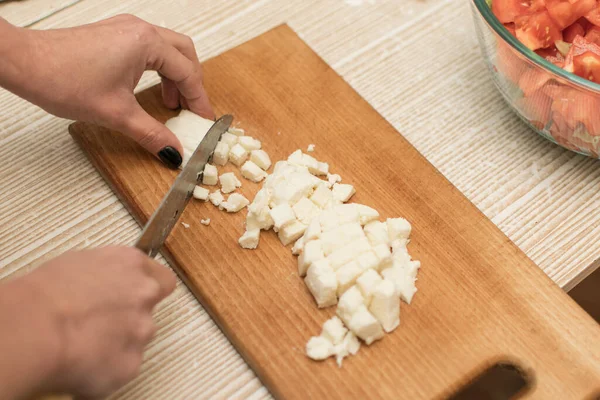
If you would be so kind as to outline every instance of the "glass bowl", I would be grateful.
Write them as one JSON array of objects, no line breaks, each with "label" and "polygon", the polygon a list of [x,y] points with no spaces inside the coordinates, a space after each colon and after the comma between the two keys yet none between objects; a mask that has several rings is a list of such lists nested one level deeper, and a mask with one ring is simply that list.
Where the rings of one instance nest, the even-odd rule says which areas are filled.
[{"label": "glass bowl", "polygon": [[568,149],[584,155],[599,158],[600,150],[600,85],[566,71],[530,50],[513,36],[494,15],[486,0],[471,0],[471,7],[477,35],[482,52],[495,84],[513,110],[534,130],[545,138]]}]

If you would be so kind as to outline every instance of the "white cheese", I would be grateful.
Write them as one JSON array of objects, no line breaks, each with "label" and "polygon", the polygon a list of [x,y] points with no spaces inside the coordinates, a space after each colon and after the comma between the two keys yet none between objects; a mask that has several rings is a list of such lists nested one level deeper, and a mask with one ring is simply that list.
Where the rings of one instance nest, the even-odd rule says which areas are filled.
[{"label": "white cheese", "polygon": [[227,132],[228,132],[234,135],[239,136],[244,136],[245,134],[245,133],[244,129],[234,127],[230,127]]},{"label": "white cheese", "polygon": [[336,269],[336,276],[338,283],[337,295],[340,296],[347,290],[354,285],[357,279],[360,275],[362,271],[360,267],[356,261],[351,261]]},{"label": "white cheese", "polygon": [[244,232],[244,234],[240,237],[238,241],[241,247],[247,249],[254,249],[258,246],[259,242],[260,234],[260,229],[254,229],[252,230],[248,230]]},{"label": "white cheese", "polygon": [[387,224],[379,221],[373,221],[365,225],[364,231],[368,239],[373,246],[376,246],[380,244],[384,244],[388,247],[389,240],[387,226]]},{"label": "white cheese", "polygon": [[287,161],[292,164],[300,165],[304,165],[302,163],[303,159],[302,155],[303,155],[301,150],[297,149],[299,150],[294,151],[288,158]]},{"label": "white cheese", "polygon": [[303,236],[298,239],[297,239],[292,248],[292,254],[294,255],[298,255],[302,253],[304,246],[304,236]]},{"label": "white cheese", "polygon": [[399,252],[403,252],[408,253],[408,251],[407,246],[409,241],[408,239],[397,239],[391,242],[392,252],[394,253]]},{"label": "white cheese", "polygon": [[250,136],[241,136],[243,137],[239,137],[238,143],[243,147],[249,152],[253,150],[257,150],[261,149],[261,142],[258,140]]},{"label": "white cheese", "polygon": [[296,221],[295,215],[292,207],[288,204],[283,203],[275,207],[270,210],[270,215],[273,220],[275,229],[278,230],[282,229],[283,227]]},{"label": "white cheese", "polygon": [[337,316],[333,316],[323,324],[321,335],[331,341],[335,345],[340,344],[344,339],[348,331],[348,329],[344,326],[342,322]]},{"label": "white cheese", "polygon": [[321,234],[321,227],[320,222],[318,218],[314,218],[308,226],[304,234],[303,238],[304,242],[309,242],[307,241],[315,240],[319,238]]},{"label": "white cheese", "polygon": [[321,211],[312,201],[305,197],[302,197],[292,208],[296,217],[299,221],[307,225],[311,223],[313,219],[319,215]]},{"label": "white cheese", "polygon": [[197,199],[207,201],[208,199],[209,194],[209,190],[200,186],[196,186],[194,189],[193,193],[193,197]]},{"label": "white cheese", "polygon": [[316,146],[313,144],[309,144],[307,148],[307,152],[314,152]]},{"label": "white cheese", "polygon": [[338,216],[338,220],[340,224],[343,224],[353,222],[360,222],[360,216],[358,212],[358,207],[354,204],[340,204],[333,207],[334,212],[336,212]]},{"label": "white cheese", "polygon": [[217,191],[213,192],[209,195],[209,199],[210,201],[213,205],[218,207],[224,200],[224,198],[220,190],[215,190]]},{"label": "white cheese", "polygon": [[220,141],[217,145],[213,154],[212,160],[214,164],[222,166],[226,165],[228,161],[229,157],[230,148],[228,144],[224,142]]},{"label": "white cheese", "polygon": [[357,336],[363,340],[368,345],[372,344],[375,341],[382,338],[384,336],[384,332],[380,323],[369,311],[365,305],[363,304],[354,312],[348,324],[349,329]]},{"label": "white cheese", "polygon": [[340,247],[348,243],[365,237],[362,227],[357,223],[350,223],[339,226],[336,228],[322,233],[320,236],[323,246],[323,250],[326,256],[330,254]]},{"label": "white cheese", "polygon": [[[373,294],[378,286],[383,280],[379,274],[373,269],[370,269],[361,274],[357,279],[356,284],[364,298],[364,302],[367,307],[369,307],[371,303]],[[394,289],[393,285],[391,289]],[[396,298],[397,301],[397,295]]]},{"label": "white cheese", "polygon": [[336,270],[351,261],[356,259],[361,254],[371,249],[370,244],[366,238],[362,238],[357,240],[350,242],[342,247],[338,248],[327,257],[331,264],[335,271]]},{"label": "white cheese", "polygon": [[226,132],[221,136],[220,141],[228,145],[230,149],[234,147],[234,145],[238,143],[238,136],[228,132]]},{"label": "white cheese", "polygon": [[389,243],[399,239],[408,239],[410,235],[411,231],[411,225],[406,219],[402,218],[388,218],[386,222],[387,223],[389,239]]},{"label": "white cheese", "polygon": [[372,314],[379,322],[385,331],[385,332],[389,333],[399,326],[400,307],[398,297],[395,290],[395,285],[389,280],[385,279],[379,283],[372,294],[372,300],[369,306],[369,310]]},{"label": "white cheese", "polygon": [[415,278],[409,276],[407,272],[401,268],[392,267],[383,270],[381,274],[385,279],[390,280],[394,284],[397,295],[399,295],[402,300],[409,304],[411,303],[413,297],[417,290],[415,283]]},{"label": "white cheese", "polygon": [[379,261],[378,270],[382,270],[388,268],[392,266],[392,255],[390,249],[388,245],[383,243],[373,247],[373,250]]},{"label": "white cheese", "polygon": [[301,165],[302,165],[308,168],[308,169],[311,174],[318,174],[319,172],[319,163],[315,158],[311,156],[306,154],[302,154],[302,156]]},{"label": "white cheese", "polygon": [[331,268],[326,260],[322,259],[312,264],[308,270],[305,279],[305,283],[313,296],[319,308],[328,307],[337,303],[336,291],[338,286],[335,273]]},{"label": "white cheese", "polygon": [[202,183],[205,185],[216,185],[218,181],[218,172],[216,167],[210,164],[206,164],[203,172],[203,176]]},{"label": "white cheese", "polygon": [[303,234],[306,229],[306,225],[305,225],[298,221],[296,221],[289,224],[284,227],[278,232],[278,236],[282,244],[286,246],[299,238]]},{"label": "white cheese", "polygon": [[353,332],[350,331],[346,333],[344,338],[340,344],[334,346],[334,353],[336,357],[336,362],[338,367],[342,367],[343,359],[349,355],[355,355],[360,348],[360,343],[356,336]]},{"label": "white cheese", "polygon": [[226,194],[234,191],[243,185],[241,183],[232,171],[219,176],[219,180],[221,185],[221,191]]},{"label": "white cheese", "polygon": [[220,204],[227,212],[237,212],[244,208],[249,204],[249,200],[241,194],[237,193],[233,193],[228,197],[227,201]]},{"label": "white cheese", "polygon": [[327,339],[321,336],[314,336],[316,337],[311,337],[306,346],[306,353],[308,357],[314,360],[323,360],[333,355],[334,353],[334,345]]},{"label": "white cheese", "polygon": [[315,174],[320,176],[324,176],[328,174],[329,172],[329,164],[324,162],[318,162],[317,168]]},{"label": "white cheese", "polygon": [[323,259],[326,256],[324,256],[320,241],[314,240],[305,244],[302,252],[298,258],[298,272],[301,277],[305,276],[308,268],[313,262]]},{"label": "white cheese", "polygon": [[333,199],[332,193],[330,189],[329,190],[325,184],[319,184],[313,193],[310,197],[310,200],[317,206],[322,209],[325,209],[330,207],[332,203]]},{"label": "white cheese", "polygon": [[229,161],[230,161],[235,165],[239,167],[247,160],[249,154],[247,150],[239,144],[235,144],[230,148],[229,157]]},{"label": "white cheese", "polygon": [[211,220],[210,218],[205,218],[207,219],[201,219],[200,223],[203,225],[208,226],[210,224]]},{"label": "white cheese", "polygon": [[340,175],[336,174],[327,174],[327,178],[329,187],[331,187],[335,184],[342,181],[342,179]]},{"label": "white cheese", "polygon": [[181,222],[182,226],[186,229],[189,229],[190,225],[184,222]]},{"label": "white cheese", "polygon": [[336,312],[337,316],[348,326],[351,318],[353,314],[357,311],[360,306],[364,306],[364,299],[360,291],[357,286],[352,286],[339,298],[338,305]]},{"label": "white cheese", "polygon": [[271,195],[271,191],[267,188],[263,188],[258,191],[254,199],[249,207],[249,211],[257,213],[261,212],[265,207],[268,207],[270,201]]},{"label": "white cheese", "polygon": [[378,219],[379,217],[379,212],[376,210],[372,208],[365,205],[359,204],[355,204],[356,208],[358,211],[359,217],[359,221],[361,225],[365,225],[369,223]]},{"label": "white cheese", "polygon": [[266,178],[267,174],[257,165],[251,161],[246,161],[243,165],[241,169],[241,173],[243,177],[247,179],[257,183],[261,181]]},{"label": "white cheese", "polygon": [[208,131],[215,122],[204,118],[203,118],[187,110],[182,110],[179,115],[166,121],[165,126],[178,137],[183,147],[182,161],[181,168],[183,168]]},{"label": "white cheese", "polygon": [[271,165],[271,161],[269,155],[263,150],[253,150],[251,151],[250,160],[253,162],[265,171],[269,169]]},{"label": "white cheese", "polygon": [[380,260],[376,253],[372,250],[368,250],[360,255],[357,260],[356,260],[360,267],[362,272],[373,269],[374,270],[379,270]]},{"label": "white cheese", "polygon": [[269,207],[265,207],[259,211],[249,211],[246,221],[246,229],[250,230],[253,229],[258,229],[267,230],[273,227],[273,221],[270,215],[270,211]]},{"label": "white cheese", "polygon": [[343,184],[337,183],[333,185],[332,193],[334,201],[337,201],[342,203],[346,202],[356,193],[355,189],[352,185],[348,184]]}]

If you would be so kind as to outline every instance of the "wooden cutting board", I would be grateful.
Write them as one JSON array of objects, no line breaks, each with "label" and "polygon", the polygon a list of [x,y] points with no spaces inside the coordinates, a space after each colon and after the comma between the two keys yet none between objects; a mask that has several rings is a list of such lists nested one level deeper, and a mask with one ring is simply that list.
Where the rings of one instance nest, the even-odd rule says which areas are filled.
[{"label": "wooden cutting board", "polygon": [[[281,398],[371,398],[398,399],[433,398],[449,395],[496,361],[510,361],[534,377],[533,399],[579,399],[600,392],[600,328],[496,227],[287,26],[281,26],[204,63],[207,90],[218,114],[232,113],[247,133],[260,139],[274,161],[283,159],[296,149],[316,144],[315,157],[330,163],[331,169],[358,189],[353,201],[378,208],[383,218],[401,216],[411,221],[414,228],[409,252],[423,263],[412,306],[401,305],[401,325],[396,331],[369,347],[363,346],[357,356],[346,359],[340,370],[332,359],[322,362],[310,361],[303,353],[308,338],[320,332],[321,324],[334,313],[334,308],[318,310],[298,274],[295,259],[272,232],[264,233],[257,251],[242,250],[236,241],[244,229],[245,212],[227,214],[208,203],[192,201],[180,219],[191,227],[176,226],[162,252],[274,396]],[[69,131],[140,223],[145,223],[177,176],[122,135],[89,124],[75,123]],[[161,122],[177,114],[163,107],[158,86],[138,94],[140,104]],[[243,179],[242,193],[251,199],[260,186]],[[202,226],[199,220],[209,217],[211,226]]]}]

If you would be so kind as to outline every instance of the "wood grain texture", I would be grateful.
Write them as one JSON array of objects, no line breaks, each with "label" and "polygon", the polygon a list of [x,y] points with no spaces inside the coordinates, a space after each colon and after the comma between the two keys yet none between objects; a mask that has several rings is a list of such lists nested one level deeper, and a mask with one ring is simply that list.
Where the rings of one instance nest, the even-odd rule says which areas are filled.
[{"label": "wood grain texture", "polygon": [[[248,132],[260,138],[275,160],[315,142],[320,157],[357,188],[356,201],[374,206],[386,217],[401,215],[412,221],[414,228],[411,253],[423,263],[418,293],[412,306],[403,308],[401,328],[346,362],[343,369],[338,369],[332,359],[320,364],[310,361],[302,352],[309,335],[316,334],[332,310],[317,311],[301,279],[296,276],[294,259],[272,234],[265,234],[257,251],[243,251],[236,242],[243,229],[244,214],[227,215],[206,202],[191,203],[181,217],[191,228],[176,227],[167,241],[164,253],[244,358],[276,397],[303,398],[309,396],[339,398],[428,398],[448,394],[483,367],[502,359],[512,360],[535,376],[537,386],[531,398],[583,398],[600,389],[600,328],[424,158],[285,25],[204,63],[208,92],[219,113],[230,112],[243,121]],[[77,123],[71,127],[70,132],[141,223],[147,220],[176,176],[123,136],[91,125]],[[157,87],[139,94],[139,102],[162,122],[175,113],[162,108]],[[208,215],[213,221],[207,229],[198,222]],[[255,192],[258,188],[247,183],[242,192]]]},{"label": "wood grain texture", "polygon": [[0,16],[16,26],[27,27],[39,22],[44,19],[75,4],[83,0],[10,0],[0,3]]}]

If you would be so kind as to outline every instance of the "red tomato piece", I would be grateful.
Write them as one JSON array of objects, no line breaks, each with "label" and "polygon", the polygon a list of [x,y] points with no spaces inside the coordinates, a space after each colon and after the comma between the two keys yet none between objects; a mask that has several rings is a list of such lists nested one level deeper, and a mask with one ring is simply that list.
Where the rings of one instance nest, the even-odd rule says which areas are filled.
[{"label": "red tomato piece", "polygon": [[571,2],[567,0],[563,0],[552,4],[547,4],[547,10],[551,17],[556,23],[559,29],[563,29],[570,25],[597,7],[597,0],[578,0],[574,2]]},{"label": "red tomato piece", "polygon": [[545,11],[519,17],[515,20],[516,36],[524,45],[533,50],[550,47],[552,45],[558,40],[562,40],[562,34],[560,30],[550,17],[549,13]]},{"label": "red tomato piece", "polygon": [[586,20],[592,24],[598,26],[600,26],[600,5],[597,6],[597,7],[593,9],[585,15]]},{"label": "red tomato piece", "polygon": [[577,22],[576,22],[566,28],[563,32],[563,41],[570,43],[572,43],[574,39],[577,35],[581,36],[585,36],[586,32],[582,25]]},{"label": "red tomato piece", "polygon": [[600,46],[600,27],[593,26],[593,27],[589,29],[587,33],[585,35],[585,39],[590,42],[596,44]]},{"label": "red tomato piece", "polygon": [[536,12],[545,9],[545,4],[544,0],[494,0],[492,3],[492,10],[496,17],[503,23],[509,23],[514,22],[516,17]]},{"label": "red tomato piece", "polygon": [[585,37],[577,36],[574,41],[568,54],[565,60],[565,65],[564,69],[588,80],[600,83],[600,46],[587,40]]}]

